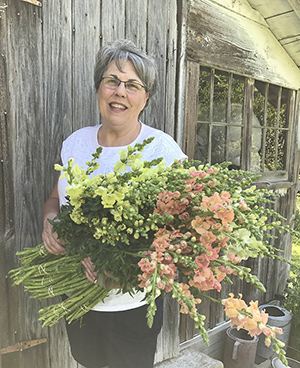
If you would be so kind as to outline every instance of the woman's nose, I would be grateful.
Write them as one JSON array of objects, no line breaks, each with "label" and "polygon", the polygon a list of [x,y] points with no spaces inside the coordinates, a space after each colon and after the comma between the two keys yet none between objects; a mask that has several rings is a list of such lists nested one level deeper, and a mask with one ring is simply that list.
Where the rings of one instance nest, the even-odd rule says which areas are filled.
[{"label": "woman's nose", "polygon": [[121,82],[117,88],[116,87],[115,92],[118,96],[119,95],[123,96],[126,95],[127,92],[124,82]]}]

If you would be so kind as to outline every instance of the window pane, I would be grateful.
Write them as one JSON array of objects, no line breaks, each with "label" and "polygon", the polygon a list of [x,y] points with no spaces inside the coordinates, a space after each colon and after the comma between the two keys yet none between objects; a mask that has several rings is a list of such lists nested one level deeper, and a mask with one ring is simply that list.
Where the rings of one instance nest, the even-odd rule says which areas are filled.
[{"label": "window pane", "polygon": [[209,124],[202,122],[198,122],[197,125],[196,140],[195,159],[199,160],[203,163],[205,163],[209,162]]},{"label": "window pane", "polygon": [[266,136],[266,144],[265,151],[266,149],[265,160],[265,168],[270,171],[274,171],[275,169],[275,159],[276,155],[275,146],[275,136],[276,134],[274,129],[267,129]]},{"label": "window pane", "polygon": [[226,131],[224,126],[213,126],[212,129],[212,143],[211,162],[212,164],[226,161],[225,155],[226,135]]},{"label": "window pane", "polygon": [[227,161],[231,162],[235,166],[240,168],[241,164],[240,162],[241,156],[242,135],[243,117],[243,105],[239,103],[234,103],[231,107],[231,121],[229,122],[228,133],[229,137],[227,147],[226,145],[227,153]]},{"label": "window pane", "polygon": [[264,170],[265,145],[264,143],[266,139],[264,132],[266,112],[265,110],[266,106],[266,95],[268,95],[268,85],[264,83],[256,81],[254,91],[253,115],[252,120],[252,132],[253,130],[252,139],[251,158],[251,162],[250,169],[255,172],[259,172]]},{"label": "window pane", "polygon": [[241,106],[243,109],[244,103],[244,93],[245,95],[244,88],[245,88],[244,83],[244,79],[245,78],[234,75],[233,78],[232,82],[231,99],[231,104],[237,104]]},{"label": "window pane", "polygon": [[262,130],[259,121],[255,115],[253,113],[252,126],[252,140],[251,157],[251,161],[250,170],[254,172],[260,172],[262,167],[262,136]]},{"label": "window pane", "polygon": [[279,131],[278,144],[278,153],[277,166],[277,170],[282,170],[286,169],[285,164],[286,159],[285,161],[286,152],[285,154],[286,144],[286,131]]},{"label": "window pane", "polygon": [[[200,67],[198,112],[196,154],[195,158],[205,163],[209,162],[213,164],[219,162],[230,161],[236,167],[250,167],[251,171],[259,173],[286,170],[290,140],[289,108],[291,91],[282,87],[259,81],[254,81],[254,97],[250,88],[245,89],[245,77],[235,75],[231,73],[203,67]],[[251,111],[250,103],[253,104],[253,113],[251,122],[248,116],[244,117],[245,92],[250,94],[246,97],[250,104],[246,107],[246,111]],[[248,138],[251,133],[251,139]],[[244,156],[244,162],[241,161]]]},{"label": "window pane", "polygon": [[220,72],[216,72],[215,74],[214,81],[214,91],[213,102],[214,100],[213,109],[213,121],[216,122],[220,123],[225,123],[226,121],[227,110],[228,96],[228,73],[225,74]]},{"label": "window pane", "polygon": [[210,108],[210,93],[211,77],[211,73],[209,69],[201,68],[200,71],[199,88],[198,99],[199,97],[198,110],[198,120],[205,121],[209,122],[210,111],[209,106]]}]

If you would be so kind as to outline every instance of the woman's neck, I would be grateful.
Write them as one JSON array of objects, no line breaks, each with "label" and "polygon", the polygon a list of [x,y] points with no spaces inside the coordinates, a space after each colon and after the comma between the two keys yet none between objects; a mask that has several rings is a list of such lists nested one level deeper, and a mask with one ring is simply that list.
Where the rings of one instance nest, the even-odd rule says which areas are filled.
[{"label": "woman's neck", "polygon": [[141,123],[137,122],[134,126],[124,130],[124,127],[120,128],[113,128],[104,124],[98,129],[97,138],[99,145],[106,147],[112,147],[125,146],[131,144],[138,136],[140,132],[141,128]]}]

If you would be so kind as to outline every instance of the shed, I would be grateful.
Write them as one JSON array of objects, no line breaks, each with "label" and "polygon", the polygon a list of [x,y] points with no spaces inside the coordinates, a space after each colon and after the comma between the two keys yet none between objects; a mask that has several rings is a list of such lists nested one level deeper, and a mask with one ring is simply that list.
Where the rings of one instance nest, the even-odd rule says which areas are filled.
[{"label": "shed", "polygon": [[[71,132],[83,126],[98,124],[99,118],[93,84],[93,67],[95,54],[101,45],[118,38],[129,38],[146,51],[156,57],[159,67],[159,90],[144,113],[143,121],[172,135],[189,156],[211,163],[230,160],[238,167],[262,174],[259,185],[276,190],[281,196],[276,200],[275,209],[287,219],[287,224],[292,225],[294,219],[299,163],[299,114],[300,58],[299,53],[300,5],[296,0],[66,0],[0,0],[0,265],[0,313],[1,349],[0,368],[83,368],[71,358],[63,322],[51,328],[42,328],[37,319],[37,311],[46,304],[31,300],[21,287],[12,288],[7,272],[18,265],[16,251],[38,244],[41,240],[42,222],[42,206],[57,179],[52,166],[58,162],[61,143]],[[159,337],[156,363],[178,355],[181,348],[192,344],[213,357],[220,358],[223,333],[227,325],[221,309],[207,301],[202,303],[201,312],[207,316],[207,327],[213,336],[213,344],[210,349],[204,347],[189,319],[179,316],[177,305],[167,298],[165,302],[164,328]],[[261,294],[241,282],[233,291],[243,293],[247,300],[256,299],[263,303],[272,299],[283,291],[288,273],[287,266],[268,260],[259,261],[249,260],[249,265],[267,287],[267,293]],[[289,259],[291,252],[291,236],[282,234],[275,244]]]}]

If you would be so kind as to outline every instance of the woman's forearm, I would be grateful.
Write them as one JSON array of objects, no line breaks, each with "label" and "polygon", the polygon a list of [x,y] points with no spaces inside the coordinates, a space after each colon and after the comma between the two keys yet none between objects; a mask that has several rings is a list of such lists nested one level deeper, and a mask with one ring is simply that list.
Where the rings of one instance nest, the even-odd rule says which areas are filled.
[{"label": "woman's forearm", "polygon": [[44,225],[47,220],[48,219],[52,219],[56,217],[56,216],[59,212],[59,199],[55,197],[49,197],[49,198],[45,203],[43,209],[43,215]]}]

